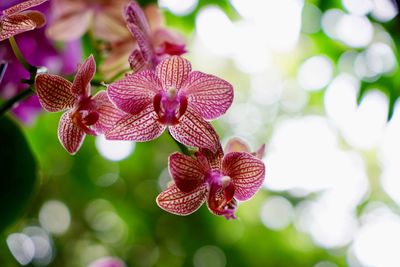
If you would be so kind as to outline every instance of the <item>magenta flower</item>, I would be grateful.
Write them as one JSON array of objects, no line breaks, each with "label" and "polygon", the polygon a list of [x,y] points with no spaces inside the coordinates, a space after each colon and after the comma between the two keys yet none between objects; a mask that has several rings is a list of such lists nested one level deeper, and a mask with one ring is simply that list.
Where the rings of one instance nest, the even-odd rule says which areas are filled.
[{"label": "magenta flower", "polygon": [[125,9],[125,13],[124,13],[128,28],[136,40],[139,47],[133,51],[129,58],[129,62],[133,71],[136,72],[147,69],[154,69],[160,61],[171,55],[177,55],[179,56],[187,52],[185,46],[183,38],[178,34],[159,26],[155,29],[151,29],[148,23],[144,12],[136,1],[132,0],[129,5]]},{"label": "magenta flower", "polygon": [[192,157],[177,153],[172,154],[169,158],[169,170],[174,182],[175,183],[158,195],[156,200],[159,207],[171,213],[178,215],[188,215],[194,212],[206,201],[210,211],[216,215],[221,215],[229,219],[236,218],[235,213],[237,206],[237,200],[244,201],[250,199],[259,189],[263,182],[265,174],[265,166],[263,162],[247,152],[231,152],[223,155],[221,148],[218,153],[212,153],[205,149],[201,149]]},{"label": "magenta flower", "polygon": [[105,257],[98,259],[90,263],[88,267],[124,267],[126,266],[120,259],[112,257]]},{"label": "magenta flower", "polygon": [[28,9],[41,4],[48,0],[30,0],[16,5],[4,10],[0,14],[0,41],[2,41],[18,34],[35,29],[44,25],[46,20],[44,16],[41,12],[37,11],[25,11]]},{"label": "magenta flower", "polygon": [[191,63],[180,56],[173,56],[164,60],[157,66],[155,71],[147,70],[134,74],[128,75],[121,80],[108,86],[108,95],[117,107],[129,114],[123,118],[105,135],[109,139],[120,140],[147,141],[158,138],[168,126],[170,134],[178,141],[189,146],[205,148],[215,151],[219,142],[218,137],[208,120],[214,119],[225,113],[233,101],[233,88],[228,82],[211,75],[196,71],[191,71]]},{"label": "magenta flower", "polygon": [[75,154],[79,149],[83,141],[86,134],[95,135],[105,133],[117,121],[125,114],[115,108],[109,100],[106,91],[100,91],[94,96],[90,96],[90,82],[95,74],[96,66],[93,56],[90,56],[79,68],[73,83],[57,75],[43,74],[37,75],[35,83],[37,95],[41,104],[44,109],[50,112],[66,111],[61,117],[58,129],[58,136],[61,143],[66,150],[71,154]]}]

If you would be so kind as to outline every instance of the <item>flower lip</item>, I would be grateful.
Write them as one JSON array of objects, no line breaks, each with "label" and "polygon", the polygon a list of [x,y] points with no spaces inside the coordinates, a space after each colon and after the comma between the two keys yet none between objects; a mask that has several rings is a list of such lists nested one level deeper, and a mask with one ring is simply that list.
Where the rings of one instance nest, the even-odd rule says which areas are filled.
[{"label": "flower lip", "polygon": [[71,115],[72,119],[72,121],[86,133],[92,135],[97,135],[95,131],[90,128],[89,127],[95,124],[99,119],[99,114],[96,110],[96,102],[97,101],[93,100],[92,96],[80,96],[79,100],[76,103],[75,109],[74,110]]},{"label": "flower lip", "polygon": [[157,113],[159,122],[165,125],[177,125],[181,116],[183,116],[187,109],[188,103],[186,96],[180,94],[178,90],[174,87],[170,87],[170,88],[155,95],[153,101],[154,109]]},{"label": "flower lip", "polygon": [[213,179],[209,185],[210,190],[208,199],[207,203],[210,210],[217,215],[221,215],[229,219],[235,218],[234,214],[236,210],[237,206],[237,202],[234,197],[235,191],[235,187],[230,178],[231,177],[219,175],[213,175]]}]

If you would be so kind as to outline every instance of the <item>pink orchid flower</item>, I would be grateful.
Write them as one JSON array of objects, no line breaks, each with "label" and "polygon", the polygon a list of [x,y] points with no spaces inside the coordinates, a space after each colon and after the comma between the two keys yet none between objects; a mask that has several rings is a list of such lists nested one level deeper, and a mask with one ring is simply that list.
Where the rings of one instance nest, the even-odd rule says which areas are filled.
[{"label": "pink orchid flower", "polygon": [[112,42],[124,39],[129,33],[126,28],[122,15],[123,6],[129,1],[127,0],[52,0],[52,5],[53,21],[47,31],[48,36],[54,40],[65,41],[70,41],[79,39],[82,36],[91,28],[95,37],[103,40]]},{"label": "pink orchid flower", "polygon": [[158,195],[157,200],[158,206],[168,212],[178,215],[188,215],[196,211],[206,200],[208,208],[213,214],[223,216],[228,219],[232,219],[236,218],[235,213],[237,206],[237,200],[244,201],[250,199],[260,188],[264,180],[265,174],[265,165],[261,160],[246,152],[230,152],[224,155],[221,148],[217,153],[212,153],[206,149],[200,149],[193,157],[187,156],[180,153],[174,153],[169,158],[169,172],[173,179],[174,183],[164,191]]},{"label": "pink orchid flower", "polygon": [[177,55],[179,56],[187,52],[185,48],[184,39],[179,34],[166,29],[161,26],[162,19],[156,17],[161,15],[156,13],[153,9],[153,19],[157,20],[161,23],[155,27],[151,28],[142,9],[136,1],[132,0],[126,8],[124,13],[128,28],[136,40],[139,47],[133,51],[129,58],[129,62],[133,71],[136,72],[147,69],[154,69],[158,64],[160,62],[168,56],[173,55]]},{"label": "pink orchid flower", "polygon": [[96,71],[96,64],[92,55],[79,67],[73,83],[57,75],[44,74],[40,74],[36,76],[35,84],[38,97],[41,104],[44,109],[50,112],[66,111],[61,117],[58,129],[58,136],[61,143],[66,150],[71,154],[75,154],[79,149],[82,144],[86,134],[95,135],[104,133],[114,125],[125,113],[115,108],[108,98],[107,94],[104,90],[99,92],[93,97],[90,94],[90,83]]},{"label": "pink orchid flower", "polygon": [[0,41],[2,41],[18,34],[38,28],[43,26],[46,21],[44,16],[41,12],[35,11],[25,11],[28,9],[41,4],[48,0],[30,0],[16,5],[4,10],[0,14]]},{"label": "pink orchid flower", "polygon": [[178,141],[189,146],[207,148],[215,152],[219,142],[218,137],[211,125],[205,120],[212,120],[224,114],[233,101],[233,87],[227,82],[214,76],[197,71],[191,71],[191,65],[189,61],[179,56],[172,56],[159,63],[155,70],[147,70],[134,74],[130,74],[118,81],[108,86],[108,95],[117,107],[129,114],[123,118],[106,134],[106,138],[116,140],[148,141],[156,138],[162,134],[167,127],[172,136]]},{"label": "pink orchid flower", "polygon": [[[117,74],[131,66],[134,73],[145,69],[154,69],[157,64],[147,64],[147,62],[159,62],[168,55],[180,55],[186,52],[185,47],[185,40],[179,33],[165,28],[164,16],[156,4],[150,4],[142,8],[133,1],[125,10],[125,16],[127,25],[132,29],[133,34],[128,36],[124,39],[112,42],[104,47],[105,53],[105,59],[100,66],[100,70],[106,79],[112,78]],[[155,54],[145,59],[142,55],[140,47],[146,50],[154,50]],[[139,37],[146,41],[146,44],[143,43],[139,46],[134,36],[139,34]],[[136,18],[140,18],[143,23],[138,23]]]}]

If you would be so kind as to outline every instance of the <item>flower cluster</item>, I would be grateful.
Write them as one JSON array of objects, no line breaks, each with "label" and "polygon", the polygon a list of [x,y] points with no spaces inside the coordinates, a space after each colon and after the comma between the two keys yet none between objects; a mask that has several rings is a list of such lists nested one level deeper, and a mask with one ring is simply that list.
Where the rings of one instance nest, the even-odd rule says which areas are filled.
[{"label": "flower cluster", "polygon": [[[206,201],[209,209],[213,214],[224,216],[228,219],[234,218],[238,202],[248,200],[258,191],[264,181],[265,167],[261,159],[264,153],[264,145],[255,153],[250,152],[248,147],[242,140],[232,139],[223,152],[218,135],[209,121],[216,119],[225,113],[232,104],[234,94],[232,85],[221,78],[192,69],[191,63],[180,55],[186,53],[186,47],[180,35],[161,27],[152,30],[143,10],[135,1],[116,1],[115,5],[108,1],[82,1],[78,3],[68,0],[60,0],[61,5],[69,8],[60,9],[47,33],[56,39],[69,40],[81,36],[88,29],[87,16],[91,17],[96,35],[113,41],[118,28],[118,17],[112,16],[115,7],[122,9],[123,4],[128,3],[123,10],[123,18],[129,31],[137,44],[127,59],[131,67],[131,72],[125,74],[123,78],[106,85],[107,89],[91,95],[91,83],[96,71],[96,62],[91,54],[79,68],[72,82],[58,75],[43,73],[35,75],[35,88],[41,104],[46,111],[55,112],[64,111],[59,123],[58,134],[61,143],[70,154],[75,154],[81,146],[85,136],[103,134],[110,140],[128,140],[142,142],[153,140],[167,130],[176,141],[192,148],[192,153],[183,154],[174,152],[169,158],[169,169],[173,183],[157,197],[157,204],[163,209],[173,214],[187,215],[195,211]],[[45,1],[32,0],[7,10],[2,18],[2,26],[9,20],[9,16]],[[18,26],[14,31],[4,32],[4,36],[16,35]],[[82,24],[80,28],[70,28],[67,23],[74,25]]]}]

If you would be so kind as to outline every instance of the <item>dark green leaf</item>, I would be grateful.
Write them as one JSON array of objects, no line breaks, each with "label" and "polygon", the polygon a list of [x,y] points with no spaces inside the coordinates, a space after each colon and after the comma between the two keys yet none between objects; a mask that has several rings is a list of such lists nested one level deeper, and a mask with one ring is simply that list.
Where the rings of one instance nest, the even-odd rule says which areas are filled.
[{"label": "dark green leaf", "polygon": [[0,232],[2,232],[6,227],[12,223],[19,217],[33,193],[37,174],[37,166],[33,155],[24,136],[18,126],[11,120],[5,116],[0,118],[0,146],[1,150],[0,157],[0,212],[1,216],[0,225]]}]

